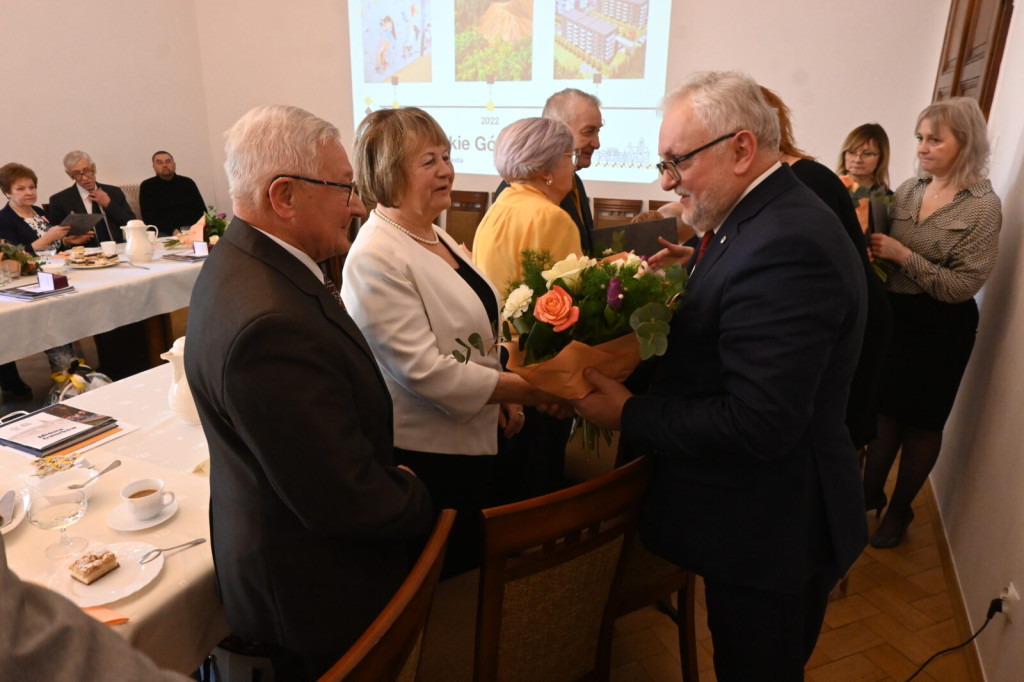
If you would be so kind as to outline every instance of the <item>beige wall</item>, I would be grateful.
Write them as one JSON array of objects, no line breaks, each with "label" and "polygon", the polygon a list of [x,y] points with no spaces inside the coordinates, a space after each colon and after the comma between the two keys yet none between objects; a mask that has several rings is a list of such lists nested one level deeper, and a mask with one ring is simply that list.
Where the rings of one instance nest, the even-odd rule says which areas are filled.
[{"label": "beige wall", "polygon": [[[994,150],[991,167],[991,180],[1004,205],[999,260],[981,296],[981,319],[976,346],[947,428],[943,450],[932,479],[973,628],[981,626],[988,603],[1011,580],[1023,596],[1024,576],[1024,412],[1024,306],[1019,295],[1024,289],[1022,226],[1024,222],[1024,77],[1024,26],[1019,7],[1012,22],[990,118],[989,134]],[[1012,624],[999,615],[976,641],[988,680],[996,682],[1024,680],[1024,602],[1018,604]]]}]

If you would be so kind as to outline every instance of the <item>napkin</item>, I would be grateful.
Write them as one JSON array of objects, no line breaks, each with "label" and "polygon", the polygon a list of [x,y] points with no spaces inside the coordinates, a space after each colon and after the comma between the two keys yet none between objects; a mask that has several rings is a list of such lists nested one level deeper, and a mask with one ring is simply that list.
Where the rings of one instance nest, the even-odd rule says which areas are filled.
[{"label": "napkin", "polygon": [[93,607],[83,607],[83,611],[97,620],[108,625],[116,625],[124,623],[128,621],[129,617],[117,612],[102,606],[95,606]]}]

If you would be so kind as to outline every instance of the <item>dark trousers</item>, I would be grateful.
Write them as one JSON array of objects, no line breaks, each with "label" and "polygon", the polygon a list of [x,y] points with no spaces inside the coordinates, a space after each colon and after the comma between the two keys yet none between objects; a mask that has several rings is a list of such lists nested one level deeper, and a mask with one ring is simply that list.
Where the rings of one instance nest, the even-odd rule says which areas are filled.
[{"label": "dark trousers", "polygon": [[557,419],[529,407],[524,407],[526,421],[521,431],[509,439],[499,438],[499,450],[495,467],[494,487],[497,503],[504,504],[531,498],[553,492],[565,487],[564,473],[566,445],[568,441],[573,419]]},{"label": "dark trousers", "polygon": [[444,508],[456,509],[457,513],[446,549],[442,579],[476,568],[480,565],[483,547],[481,510],[493,504],[489,483],[491,478],[494,456],[486,455],[471,456],[420,452],[394,448],[395,461],[410,468],[420,478],[430,493],[436,518]]},{"label": "dark trousers", "polygon": [[727,584],[705,578],[705,592],[709,627],[713,639],[715,672],[718,682],[803,682],[804,667],[816,644],[824,618],[830,591],[840,576],[833,569],[826,569],[813,576],[799,592],[783,593]]}]

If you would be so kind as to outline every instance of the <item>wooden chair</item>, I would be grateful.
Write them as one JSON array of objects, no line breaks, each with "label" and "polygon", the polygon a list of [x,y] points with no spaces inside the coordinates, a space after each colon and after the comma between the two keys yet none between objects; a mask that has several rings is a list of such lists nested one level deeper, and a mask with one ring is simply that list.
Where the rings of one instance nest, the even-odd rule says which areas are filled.
[{"label": "wooden chair", "polygon": [[140,185],[137,183],[131,183],[118,186],[124,193],[128,204],[134,213],[136,217],[141,219],[141,212],[139,199],[140,191]]},{"label": "wooden chair", "polygon": [[642,211],[642,200],[594,198],[593,202],[594,228],[599,229],[622,225],[630,223],[631,219]]},{"label": "wooden chair", "polygon": [[486,211],[488,203],[488,193],[484,191],[453,191],[451,193],[451,206],[446,213],[445,224],[446,231],[459,243],[465,244],[471,251],[476,230]]},{"label": "wooden chair", "polygon": [[423,632],[443,562],[446,543],[456,514],[455,510],[445,509],[438,518],[431,535],[418,560],[398,591],[385,608],[353,646],[320,678],[320,682],[389,682],[393,681],[414,682],[418,665]]},{"label": "wooden chair", "polygon": [[[699,682],[699,675],[696,646],[695,607],[695,575],[649,552],[635,536],[623,551],[625,555],[621,582],[615,616],[619,617],[653,604],[672,619],[677,626],[683,682]],[[601,648],[611,648],[611,638],[601,643]],[[675,592],[678,606],[672,607],[671,596]]]},{"label": "wooden chair", "polygon": [[648,200],[648,210],[657,210],[661,207],[672,202],[671,200]]},{"label": "wooden chair", "polygon": [[613,596],[621,576],[622,548],[632,539],[650,474],[647,460],[640,459],[593,479],[551,494],[483,511],[485,548],[478,595],[474,671],[475,682],[492,682],[496,680],[554,680],[607,679],[610,663],[610,646],[599,646],[603,641],[610,644],[615,614]]}]

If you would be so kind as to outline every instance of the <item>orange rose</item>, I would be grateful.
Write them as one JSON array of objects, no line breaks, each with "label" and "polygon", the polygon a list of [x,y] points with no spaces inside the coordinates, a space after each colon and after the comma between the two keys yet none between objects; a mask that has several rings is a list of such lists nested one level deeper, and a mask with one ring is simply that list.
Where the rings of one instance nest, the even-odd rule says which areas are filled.
[{"label": "orange rose", "polygon": [[554,325],[554,332],[564,331],[577,322],[579,318],[579,307],[573,305],[572,297],[560,286],[554,285],[549,292],[539,297],[535,303],[534,316],[540,321]]},{"label": "orange rose", "polygon": [[854,192],[859,189],[859,185],[849,174],[845,174],[839,176],[839,177],[843,184],[849,191]]}]

